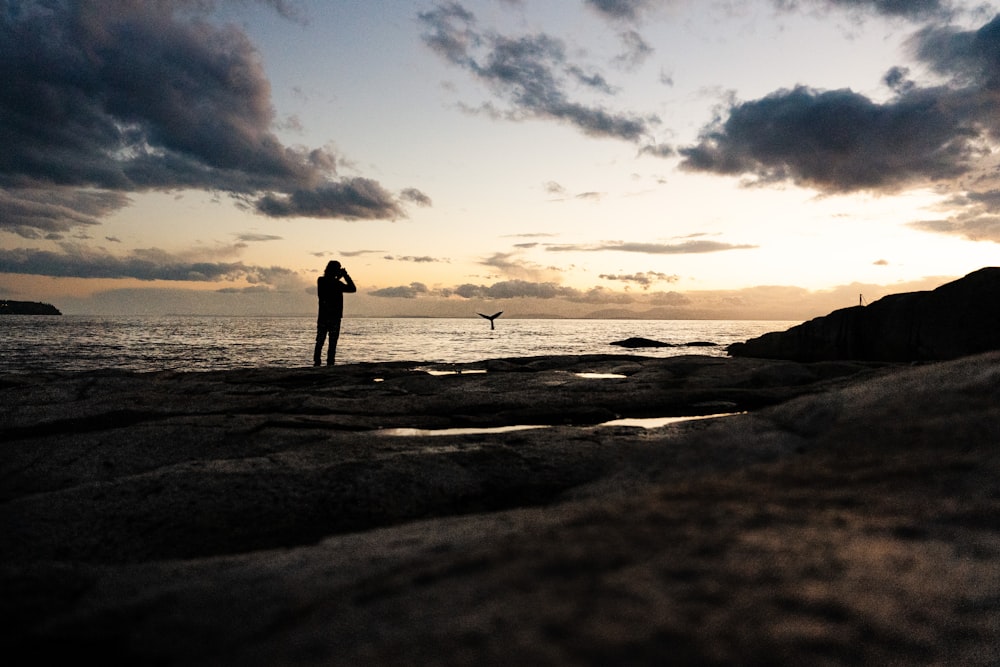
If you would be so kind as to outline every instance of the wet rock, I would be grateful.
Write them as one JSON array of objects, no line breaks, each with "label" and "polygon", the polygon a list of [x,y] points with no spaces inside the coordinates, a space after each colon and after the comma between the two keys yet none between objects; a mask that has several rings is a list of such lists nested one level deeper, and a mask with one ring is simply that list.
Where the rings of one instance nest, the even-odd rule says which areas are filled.
[{"label": "wet rock", "polygon": [[931,291],[907,293],[888,296],[864,307],[860,306],[838,310],[782,332],[774,332],[727,347],[728,352],[734,356],[811,361],[844,359],[898,361],[941,360],[1000,349],[1000,308],[995,307],[1000,298],[1000,268],[988,267]]},{"label": "wet rock", "polygon": [[[50,374],[5,378],[0,385],[0,481],[0,646],[29,665],[98,659],[109,664],[215,665],[332,664],[655,664],[667,658],[678,664],[996,664],[1000,659],[995,633],[1000,617],[1000,533],[995,520],[1000,508],[1000,352],[941,363],[910,365],[850,362],[796,363],[692,356],[657,359],[622,355],[509,359],[481,373],[431,376],[407,364],[186,374]],[[597,426],[605,415],[695,414],[724,406],[746,414],[648,429]],[[552,425],[534,430],[397,437],[378,434],[381,426],[436,428],[527,423],[530,418]],[[577,373],[606,373],[628,369],[627,378],[587,379]],[[484,369],[488,364],[457,365],[449,370]]]}]

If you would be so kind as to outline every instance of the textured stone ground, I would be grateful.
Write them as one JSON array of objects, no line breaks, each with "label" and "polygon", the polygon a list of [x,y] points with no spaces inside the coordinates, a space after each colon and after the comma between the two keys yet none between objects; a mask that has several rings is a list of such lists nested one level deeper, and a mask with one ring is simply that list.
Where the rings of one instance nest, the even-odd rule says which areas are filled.
[{"label": "textured stone ground", "polygon": [[[434,369],[488,372],[432,375],[404,364],[173,374],[90,373],[0,377],[0,591],[0,646],[27,663],[96,657],[106,664],[712,664],[998,664],[1000,658],[1000,353],[917,366],[847,363],[804,364],[695,356],[661,359],[612,355],[501,360]],[[746,411],[750,413],[648,429],[595,425],[617,416],[642,417]],[[546,429],[444,436],[391,437],[378,429],[500,426],[549,423]],[[591,380],[577,372],[626,376]]]}]

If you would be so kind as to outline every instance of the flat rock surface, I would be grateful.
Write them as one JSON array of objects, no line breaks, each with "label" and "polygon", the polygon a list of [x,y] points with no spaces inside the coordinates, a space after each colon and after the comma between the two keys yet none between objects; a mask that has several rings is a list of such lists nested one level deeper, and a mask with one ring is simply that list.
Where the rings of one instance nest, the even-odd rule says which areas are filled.
[{"label": "flat rock surface", "polygon": [[[805,364],[693,356],[658,359],[620,355],[513,359],[428,368],[404,363],[186,374],[113,372],[0,377],[0,591],[0,645],[16,665],[96,658],[104,664],[253,665],[296,664],[998,664],[1000,613],[1000,353],[916,366],[847,362]],[[664,417],[738,413],[648,428],[604,423],[620,417]]]}]

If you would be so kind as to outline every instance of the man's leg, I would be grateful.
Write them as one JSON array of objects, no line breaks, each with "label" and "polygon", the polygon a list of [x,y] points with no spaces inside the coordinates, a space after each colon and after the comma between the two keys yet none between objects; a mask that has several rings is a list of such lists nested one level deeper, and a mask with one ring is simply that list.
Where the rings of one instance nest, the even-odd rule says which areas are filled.
[{"label": "man's leg", "polygon": [[314,366],[321,366],[322,350],[327,334],[327,329],[325,325],[318,322],[316,340],[314,351]]},{"label": "man's leg", "polygon": [[330,366],[334,365],[335,355],[341,327],[341,320],[338,319],[328,324],[329,330],[329,343],[327,361],[327,365]]}]

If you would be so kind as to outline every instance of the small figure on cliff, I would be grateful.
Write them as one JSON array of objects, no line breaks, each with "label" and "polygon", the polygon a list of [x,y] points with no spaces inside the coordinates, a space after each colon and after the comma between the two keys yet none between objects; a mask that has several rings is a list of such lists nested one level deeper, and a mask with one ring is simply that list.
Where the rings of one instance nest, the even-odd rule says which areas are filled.
[{"label": "small figure on cliff", "polygon": [[333,366],[343,313],[343,293],[355,293],[357,289],[352,279],[339,261],[328,261],[324,274],[317,279],[318,313],[316,342],[314,352],[314,366],[320,366],[324,341],[329,335],[329,344],[327,358],[327,366]]},{"label": "small figure on cliff", "polygon": [[494,320],[501,315],[503,310],[492,315],[487,315],[480,313],[476,313],[480,316],[490,321],[491,330],[495,330]]}]

